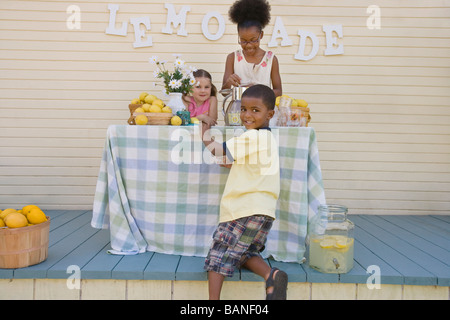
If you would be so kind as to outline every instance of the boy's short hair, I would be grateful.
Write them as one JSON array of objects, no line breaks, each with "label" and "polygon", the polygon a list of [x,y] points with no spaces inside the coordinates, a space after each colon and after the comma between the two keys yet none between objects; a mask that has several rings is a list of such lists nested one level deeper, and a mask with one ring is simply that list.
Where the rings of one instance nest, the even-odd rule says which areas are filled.
[{"label": "boy's short hair", "polygon": [[245,90],[241,98],[247,97],[258,98],[262,99],[263,104],[270,110],[274,110],[275,102],[276,98],[274,93],[272,89],[266,85],[258,84],[250,87]]}]

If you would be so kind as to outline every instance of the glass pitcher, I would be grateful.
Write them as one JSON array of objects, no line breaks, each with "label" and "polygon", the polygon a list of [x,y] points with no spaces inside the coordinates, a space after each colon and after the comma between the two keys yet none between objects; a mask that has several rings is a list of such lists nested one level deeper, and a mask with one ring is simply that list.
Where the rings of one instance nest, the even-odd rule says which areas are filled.
[{"label": "glass pitcher", "polygon": [[[222,112],[224,117],[225,125],[228,126],[241,126],[240,111],[241,113],[241,99],[242,95],[247,88],[248,87],[241,86],[237,87],[233,87],[230,89],[224,89],[219,92],[227,95],[223,101]],[[229,98],[232,100],[227,105],[226,103]]]},{"label": "glass pitcher", "polygon": [[337,205],[320,205],[318,209],[318,213],[317,217],[311,226],[309,244],[309,263],[310,267],[324,273],[346,273],[352,269],[353,265],[354,241],[354,225],[351,221],[347,219],[347,214],[348,210],[345,206]]},{"label": "glass pitcher", "polygon": [[225,114],[225,125],[228,126],[241,126],[241,120],[240,116],[241,110],[241,100],[235,100],[231,102],[230,103]]}]

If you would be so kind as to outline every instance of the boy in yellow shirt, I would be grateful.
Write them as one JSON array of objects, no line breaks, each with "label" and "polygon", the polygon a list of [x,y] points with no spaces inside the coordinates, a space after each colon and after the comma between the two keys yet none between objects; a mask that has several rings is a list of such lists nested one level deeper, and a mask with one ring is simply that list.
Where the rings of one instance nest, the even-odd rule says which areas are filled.
[{"label": "boy in yellow shirt", "polygon": [[263,277],[266,282],[267,300],[286,300],[287,280],[287,274],[276,268],[271,268],[262,258],[259,252],[263,250],[267,235],[275,218],[276,204],[279,196],[280,182],[278,145],[268,125],[274,114],[275,96],[272,89],[264,85],[255,85],[246,89],[241,99],[241,121],[247,130],[241,135],[228,140],[223,145],[211,140],[209,132],[209,126],[204,124],[202,139],[207,148],[218,158],[226,155],[226,159],[231,159],[231,168],[221,200],[219,224],[213,236],[213,240],[205,264],[205,268],[208,272],[209,294],[210,299],[219,300],[222,286],[225,276],[231,277],[236,269],[242,266]]}]

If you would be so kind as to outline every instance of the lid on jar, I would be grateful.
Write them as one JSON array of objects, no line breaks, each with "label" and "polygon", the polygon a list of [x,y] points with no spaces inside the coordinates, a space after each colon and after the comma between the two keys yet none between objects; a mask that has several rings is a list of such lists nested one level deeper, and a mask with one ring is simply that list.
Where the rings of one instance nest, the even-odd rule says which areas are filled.
[{"label": "lid on jar", "polygon": [[325,205],[327,204],[323,205],[319,205],[319,209],[318,207],[319,212],[324,213],[327,215],[328,220],[337,221],[342,221],[346,220],[346,216],[348,211],[348,208],[342,205],[333,204]]}]

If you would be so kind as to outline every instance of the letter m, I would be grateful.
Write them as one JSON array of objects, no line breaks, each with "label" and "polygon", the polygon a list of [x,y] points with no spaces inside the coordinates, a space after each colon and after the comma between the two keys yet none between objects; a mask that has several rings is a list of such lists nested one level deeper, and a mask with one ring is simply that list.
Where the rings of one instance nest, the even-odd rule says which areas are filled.
[{"label": "letter m", "polygon": [[191,11],[190,10],[190,6],[182,6],[181,10],[179,14],[176,14],[173,4],[167,3],[166,2],[165,7],[168,11],[167,15],[167,19],[166,26],[162,29],[162,33],[170,34],[174,33],[171,27],[172,22],[175,28],[179,26],[181,23],[181,25],[177,33],[177,35],[183,36],[187,36],[188,34],[185,28],[187,12]]}]

